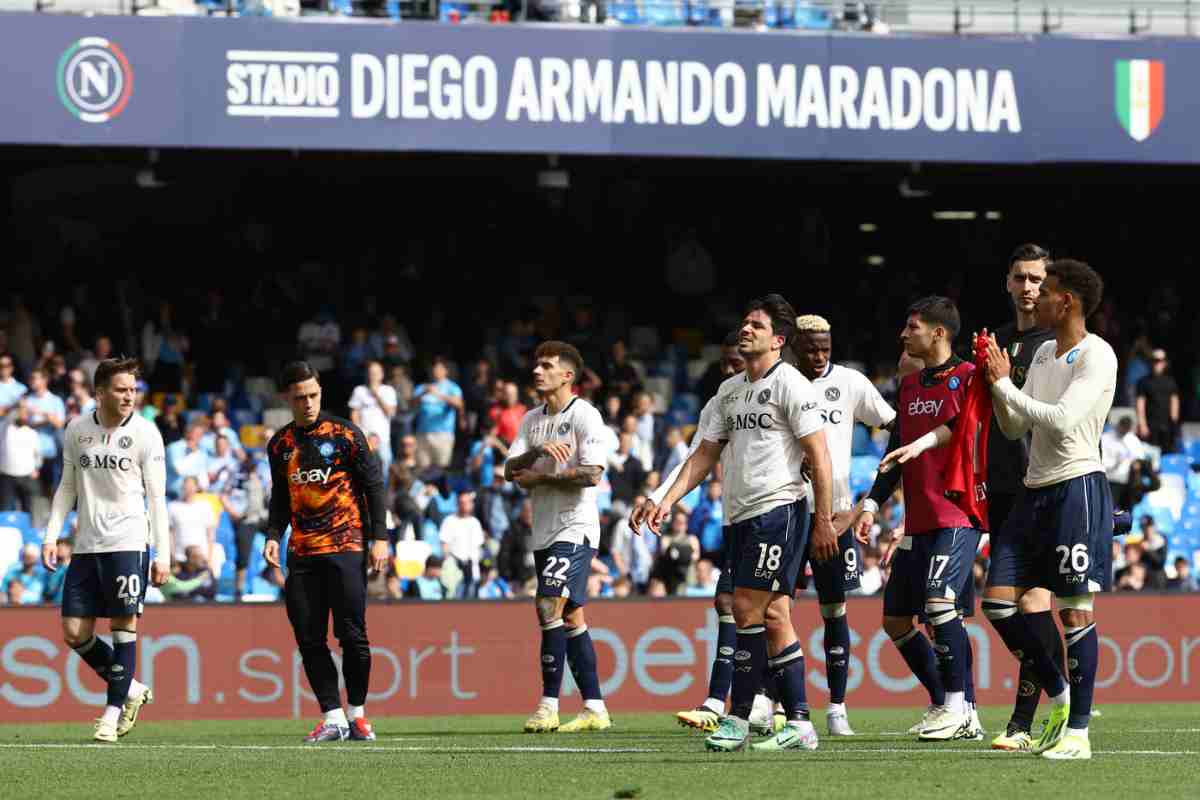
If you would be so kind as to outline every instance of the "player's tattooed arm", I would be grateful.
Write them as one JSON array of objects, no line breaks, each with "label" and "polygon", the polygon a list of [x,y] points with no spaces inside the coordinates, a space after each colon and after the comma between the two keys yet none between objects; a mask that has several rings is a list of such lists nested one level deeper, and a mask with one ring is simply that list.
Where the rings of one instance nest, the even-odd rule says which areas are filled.
[{"label": "player's tattooed arm", "polygon": [[589,487],[599,484],[604,467],[597,465],[584,465],[576,468],[570,468],[558,474],[541,476],[541,482],[545,484],[569,487]]},{"label": "player's tattooed arm", "polygon": [[518,456],[508,459],[505,463],[505,476],[506,480],[511,482],[514,478],[515,473],[530,469],[542,454],[540,448],[535,447]]}]

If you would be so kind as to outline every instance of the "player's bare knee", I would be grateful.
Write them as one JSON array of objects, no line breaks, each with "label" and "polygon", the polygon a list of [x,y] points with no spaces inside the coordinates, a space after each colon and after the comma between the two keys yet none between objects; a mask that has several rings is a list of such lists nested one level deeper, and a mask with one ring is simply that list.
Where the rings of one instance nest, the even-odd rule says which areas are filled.
[{"label": "player's bare knee", "polygon": [[565,625],[569,628],[578,629],[586,627],[586,620],[583,607],[579,606],[569,606],[564,611],[563,618]]},{"label": "player's bare knee", "polygon": [[537,615],[541,625],[546,625],[562,619],[562,607],[559,602],[559,599],[554,597],[537,597],[535,602]]},{"label": "player's bare knee", "polygon": [[778,630],[791,627],[790,602],[786,596],[780,596],[774,600],[768,605],[764,615],[764,622],[769,630]]},{"label": "player's bare knee", "polygon": [[1021,613],[1026,614],[1042,613],[1051,610],[1051,595],[1048,591],[1042,590],[1029,590],[1020,597],[1019,606]]},{"label": "player's bare knee", "polygon": [[94,633],[94,620],[81,618],[64,618],[63,623],[63,636],[64,642],[68,647],[75,649],[87,643],[92,637]]},{"label": "player's bare knee", "polygon": [[766,610],[756,598],[734,594],[732,608],[735,621],[739,628],[744,628],[752,626],[764,625],[766,621]]},{"label": "player's bare knee", "polygon": [[1094,623],[1094,615],[1092,611],[1086,611],[1078,609],[1062,609],[1060,612],[1060,618],[1064,628],[1082,628]]},{"label": "player's bare knee", "polygon": [[718,593],[714,599],[714,608],[718,616],[733,616],[733,595],[730,593]]}]

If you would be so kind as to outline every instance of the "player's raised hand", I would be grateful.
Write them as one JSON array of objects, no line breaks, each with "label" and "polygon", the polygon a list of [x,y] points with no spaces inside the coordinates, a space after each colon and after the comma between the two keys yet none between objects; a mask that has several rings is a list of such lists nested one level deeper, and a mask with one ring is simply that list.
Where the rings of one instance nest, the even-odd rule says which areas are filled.
[{"label": "player's raised hand", "polygon": [[862,544],[870,544],[870,533],[874,525],[875,520],[875,516],[872,512],[863,510],[859,512],[852,525],[856,540]]},{"label": "player's raised hand", "polygon": [[50,571],[56,571],[58,563],[57,543],[45,543],[42,549],[42,561],[45,568]]},{"label": "player's raised hand", "polygon": [[650,530],[657,535],[661,535],[661,528],[663,523],[670,515],[671,508],[664,504],[652,504],[652,510],[649,510],[646,516],[646,523]]},{"label": "player's raised hand", "polygon": [[388,568],[389,556],[389,544],[387,540],[376,540],[371,544],[370,564],[372,571],[378,574],[386,572]]},{"label": "player's raised hand", "polygon": [[570,442],[557,441],[552,442],[548,442],[541,447],[542,454],[552,458],[559,464],[564,464],[569,460],[572,450]]},{"label": "player's raised hand", "polygon": [[879,464],[878,472],[887,472],[894,467],[906,463],[917,456],[923,451],[912,444],[900,447],[886,454]]},{"label": "player's raised hand", "polygon": [[1007,353],[1000,348],[994,337],[990,335],[987,348],[988,358],[988,379],[993,384],[1002,379],[1011,376],[1011,362]]},{"label": "player's raised hand", "polygon": [[656,509],[656,504],[647,497],[635,504],[630,514],[628,523],[631,530],[635,535],[641,535],[641,528],[647,521],[649,517]]},{"label": "player's raised hand", "polygon": [[280,546],[278,540],[268,539],[264,547],[263,553],[264,559],[269,565],[278,568],[282,567],[279,560]]},{"label": "player's raised hand", "polygon": [[900,525],[892,531],[890,540],[880,539],[880,546],[881,552],[880,563],[881,567],[886,567],[890,562],[891,558],[904,536],[904,526]]},{"label": "player's raised hand", "polygon": [[159,587],[165,584],[170,577],[170,567],[157,561],[153,561],[150,566],[150,580],[152,585]]}]

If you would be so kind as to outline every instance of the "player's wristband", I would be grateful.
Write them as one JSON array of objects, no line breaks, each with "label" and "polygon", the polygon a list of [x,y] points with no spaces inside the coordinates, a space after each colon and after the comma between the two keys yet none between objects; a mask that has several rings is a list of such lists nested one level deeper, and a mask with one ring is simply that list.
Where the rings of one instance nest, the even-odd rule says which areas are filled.
[{"label": "player's wristband", "polygon": [[862,511],[874,515],[878,514],[879,508],[879,504],[874,500],[869,497],[866,497],[861,500],[862,506]]}]

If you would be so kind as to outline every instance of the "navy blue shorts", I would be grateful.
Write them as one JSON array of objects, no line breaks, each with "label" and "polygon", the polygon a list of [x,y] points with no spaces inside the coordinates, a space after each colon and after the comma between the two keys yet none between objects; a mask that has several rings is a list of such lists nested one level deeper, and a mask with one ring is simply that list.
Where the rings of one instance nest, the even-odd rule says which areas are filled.
[{"label": "navy blue shorts", "polygon": [[806,564],[811,564],[814,584],[816,588],[819,604],[845,603],[847,593],[860,587],[861,567],[858,544],[849,528],[838,537],[838,557],[822,563],[812,558],[811,553],[812,540],[810,534],[798,574],[796,590],[801,591],[807,588]]},{"label": "navy blue shorts", "polygon": [[778,507],[758,516],[727,526],[727,565],[732,573],[733,585],[740,588],[789,594],[794,586],[806,548],[810,516],[807,509],[807,501],[802,499]]},{"label": "navy blue shorts", "polygon": [[891,572],[884,594],[884,615],[894,617],[924,616],[926,601],[939,598],[952,599],[962,611],[964,602],[969,596],[973,606],[973,565],[981,535],[980,531],[970,528],[951,528],[905,537],[901,544],[907,549],[897,548],[891,558]]},{"label": "navy blue shorts", "polygon": [[1060,596],[1074,596],[1111,590],[1111,557],[1113,522],[1111,490],[1105,473],[1096,472],[1038,489],[1026,489],[1020,496],[1003,529],[992,537],[988,586],[1045,588]]},{"label": "navy blue shorts", "polygon": [[718,565],[720,571],[715,594],[732,594],[734,589],[732,565],[734,562],[730,554],[730,547],[733,537],[730,526],[722,526],[722,563]]},{"label": "navy blue shorts", "polygon": [[75,554],[67,567],[67,573],[64,580],[61,612],[63,617],[94,618],[111,618],[142,614],[149,577],[150,554],[148,549],[144,551],[131,551],[91,554]]},{"label": "navy blue shorts", "polygon": [[568,542],[557,542],[548,547],[534,552],[538,580],[537,597],[565,597],[572,606],[584,606],[587,601],[587,586],[593,558],[597,551],[586,544],[576,544]]}]

